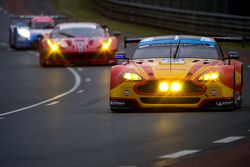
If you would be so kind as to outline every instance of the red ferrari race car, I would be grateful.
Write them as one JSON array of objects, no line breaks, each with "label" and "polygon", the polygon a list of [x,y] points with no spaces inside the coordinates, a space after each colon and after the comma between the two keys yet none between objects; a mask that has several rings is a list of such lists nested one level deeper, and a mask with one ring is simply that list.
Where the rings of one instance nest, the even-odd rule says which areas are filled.
[{"label": "red ferrari race car", "polygon": [[[199,108],[218,109],[237,108],[241,107],[242,101],[243,73],[243,67],[242,63],[238,61],[240,55],[236,52],[228,52],[228,55],[224,55],[215,39],[218,40],[229,40],[227,41],[237,40],[230,37],[213,38],[196,36],[175,35],[177,36],[164,36],[139,39],[125,39],[125,47],[127,43],[139,42],[131,58],[126,58],[129,60],[120,65],[113,66],[111,70],[110,93],[110,106],[112,111],[128,110],[132,109],[151,108]],[[125,52],[117,52],[115,57],[125,59]]]},{"label": "red ferrari race car", "polygon": [[40,55],[40,66],[67,65],[81,65],[85,64],[104,65],[112,65],[117,63],[117,61],[114,56],[114,55],[118,48],[118,42],[119,32],[115,33],[114,36],[110,36],[107,26],[102,26],[98,24],[94,23],[63,23],[57,25],[52,31],[52,32],[42,37],[40,41],[40,45],[39,49]]}]

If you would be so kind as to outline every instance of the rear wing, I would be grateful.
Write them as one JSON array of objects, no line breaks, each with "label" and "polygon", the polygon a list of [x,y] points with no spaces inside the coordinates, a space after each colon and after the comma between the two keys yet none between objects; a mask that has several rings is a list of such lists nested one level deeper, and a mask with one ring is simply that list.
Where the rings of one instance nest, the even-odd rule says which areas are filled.
[{"label": "rear wing", "polygon": [[10,19],[11,21],[11,23],[13,23],[15,19],[18,23],[19,22],[23,20],[23,22],[27,22],[31,19],[35,18],[36,17],[49,17],[55,20],[56,24],[60,23],[61,22],[68,22],[68,20],[69,20],[67,16],[63,15],[46,15],[40,14],[42,15],[11,15]]},{"label": "rear wing", "polygon": [[244,46],[245,41],[244,36],[220,36],[218,37],[211,37],[217,42],[241,42],[242,44],[242,49]]},{"label": "rear wing", "polygon": [[127,48],[127,44],[130,43],[138,43],[144,38],[130,38],[124,37],[124,48]]}]

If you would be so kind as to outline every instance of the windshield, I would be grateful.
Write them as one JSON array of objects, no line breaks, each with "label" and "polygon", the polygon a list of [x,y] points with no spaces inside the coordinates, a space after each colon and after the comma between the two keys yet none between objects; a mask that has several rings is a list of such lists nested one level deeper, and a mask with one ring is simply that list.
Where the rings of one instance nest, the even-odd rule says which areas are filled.
[{"label": "windshield", "polygon": [[220,54],[215,46],[194,44],[193,45],[189,44],[180,44],[178,50],[176,50],[178,44],[168,44],[159,44],[157,45],[147,45],[139,46],[135,51],[132,57],[132,59],[139,59],[158,58],[168,58],[176,56],[175,58],[195,58],[214,59],[218,59],[221,57]]},{"label": "windshield", "polygon": [[74,37],[86,37],[90,38],[99,37],[105,37],[105,33],[103,29],[101,28],[95,28],[97,29],[91,28],[82,27],[78,27],[76,28],[72,28],[58,29],[54,30],[51,35],[52,38],[57,38]]},{"label": "windshield", "polygon": [[31,28],[34,29],[50,29],[54,27],[55,26],[54,22],[31,22]]}]

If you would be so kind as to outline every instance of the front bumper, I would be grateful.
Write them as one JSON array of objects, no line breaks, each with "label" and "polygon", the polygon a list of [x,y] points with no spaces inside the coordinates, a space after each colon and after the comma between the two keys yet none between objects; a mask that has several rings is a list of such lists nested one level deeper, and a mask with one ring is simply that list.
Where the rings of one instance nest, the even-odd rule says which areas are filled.
[{"label": "front bumper", "polygon": [[175,93],[144,93],[138,92],[138,87],[133,83],[125,82],[110,90],[110,107],[117,109],[125,109],[130,108],[128,109],[139,108],[198,108],[196,109],[205,108],[219,108],[232,107],[234,104],[234,90],[229,88],[225,86],[221,83],[211,83],[203,87],[201,91],[195,93],[191,92],[179,94]]},{"label": "front bumper", "polygon": [[117,64],[117,60],[113,57],[113,54],[109,54],[91,53],[60,53],[56,54],[44,54],[47,56],[43,56],[43,62],[44,60],[47,65],[88,65],[115,65]]}]

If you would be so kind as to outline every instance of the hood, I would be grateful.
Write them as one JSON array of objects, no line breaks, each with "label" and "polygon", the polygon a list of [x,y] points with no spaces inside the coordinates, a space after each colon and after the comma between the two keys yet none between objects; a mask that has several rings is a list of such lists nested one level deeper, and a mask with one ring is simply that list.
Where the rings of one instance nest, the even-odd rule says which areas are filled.
[{"label": "hood", "polygon": [[73,38],[57,39],[53,39],[53,41],[60,45],[61,48],[74,48],[82,50],[90,49],[94,49],[102,47],[101,46],[101,41],[105,41],[105,39],[93,38],[85,38],[81,37],[83,38]]},{"label": "hood", "polygon": [[219,60],[209,59],[187,58],[179,58],[175,59],[163,58],[160,58],[156,59],[134,60],[132,62],[128,64],[128,67],[133,69],[139,73],[143,77],[148,79],[161,78],[172,78],[183,79],[187,77],[191,77],[195,75],[220,65],[224,63],[223,62]]},{"label": "hood", "polygon": [[53,30],[51,29],[34,29],[30,30],[31,34],[34,35],[43,34],[41,35],[48,33],[49,33]]}]

